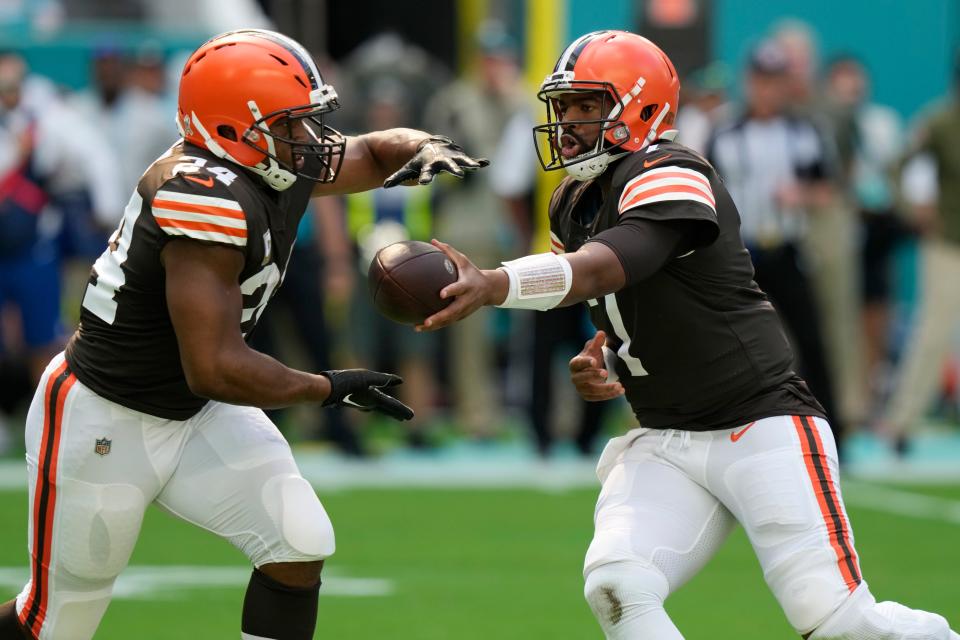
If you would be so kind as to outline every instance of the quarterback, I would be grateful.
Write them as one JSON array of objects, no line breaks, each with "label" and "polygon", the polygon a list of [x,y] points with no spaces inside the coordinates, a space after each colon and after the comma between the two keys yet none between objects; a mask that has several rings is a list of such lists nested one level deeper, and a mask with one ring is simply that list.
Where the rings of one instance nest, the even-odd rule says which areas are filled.
[{"label": "quarterback", "polygon": [[241,30],[214,37],[191,55],[181,74],[177,120],[183,138],[145,171],[106,250],[95,263],[84,295],[79,329],[45,371],[27,416],[26,441],[30,507],[28,531],[31,577],[17,598],[0,606],[0,639],[81,640],[92,638],[109,603],[115,579],[127,563],[150,503],[232,542],[254,565],[243,605],[241,637],[252,640],[304,640],[314,637],[322,562],[335,551],[333,528],[323,507],[294,462],[289,445],[261,410],[304,402],[347,406],[407,420],[413,411],[382,391],[401,382],[397,376],[364,370],[327,371],[315,374],[294,370],[248,347],[245,341],[284,277],[298,224],[312,197],[432,180],[439,171],[459,175],[487,164],[469,157],[448,139],[402,128],[347,138],[324,123],[324,115],[338,107],[337,96],[302,45],[282,35],[264,30]]},{"label": "quarterback", "polygon": [[598,402],[625,394],[641,426],[608,442],[597,467],[602,486],[595,513],[595,534],[584,561],[585,596],[607,638],[672,640],[684,637],[664,610],[664,600],[706,565],[736,523],[743,526],[761,564],[766,581],[798,635],[816,640],[960,640],[943,617],[890,602],[877,603],[862,575],[851,527],[840,493],[836,447],[822,408],[795,371],[792,353],[774,308],[752,279],[753,267],[739,235],[739,214],[720,177],[705,159],[675,141],[679,83],[675,68],[663,51],[643,37],[620,31],[601,31],[583,35],[565,50],[538,93],[547,108],[547,123],[535,128],[541,161],[547,170],[562,168],[569,174],[554,192],[549,212],[553,252],[508,261],[501,269],[479,271],[464,255],[444,243],[435,241],[459,267],[459,279],[440,293],[456,298],[449,307],[426,319],[420,330],[441,328],[485,305],[542,310],[586,301],[598,333],[570,363],[572,381],[583,398]]}]

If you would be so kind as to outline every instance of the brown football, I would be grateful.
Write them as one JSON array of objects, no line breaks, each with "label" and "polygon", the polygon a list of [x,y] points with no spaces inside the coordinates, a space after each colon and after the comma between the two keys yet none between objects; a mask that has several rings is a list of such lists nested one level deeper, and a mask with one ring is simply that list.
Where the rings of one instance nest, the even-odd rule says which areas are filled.
[{"label": "brown football", "polygon": [[444,300],[439,297],[440,291],[446,286],[456,281],[458,276],[457,268],[444,253],[429,243],[417,241],[404,241],[389,245],[379,250],[370,265],[368,273],[368,287],[375,306],[385,316],[399,323],[420,324],[426,318],[449,305],[454,298]]}]

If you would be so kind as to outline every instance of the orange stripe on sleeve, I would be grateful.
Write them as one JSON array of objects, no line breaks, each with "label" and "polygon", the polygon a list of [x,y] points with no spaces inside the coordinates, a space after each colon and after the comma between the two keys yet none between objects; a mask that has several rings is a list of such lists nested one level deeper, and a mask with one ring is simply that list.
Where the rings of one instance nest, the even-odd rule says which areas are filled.
[{"label": "orange stripe on sleeve", "polygon": [[241,238],[247,238],[247,230],[223,226],[211,223],[192,221],[180,220],[168,218],[156,217],[156,221],[161,227],[176,228],[187,230],[208,231]]},{"label": "orange stripe on sleeve", "polygon": [[242,211],[234,209],[214,206],[194,204],[176,201],[159,199],[153,199],[153,207],[189,213],[194,213],[205,214],[241,220],[245,220],[245,216]]},{"label": "orange stripe on sleeve", "polygon": [[660,173],[654,173],[650,172],[642,174],[636,179],[630,182],[624,190],[661,179],[688,179],[703,184],[708,191],[713,192],[709,182],[702,174],[696,173],[689,173],[677,171],[665,171]]},{"label": "orange stripe on sleeve", "polygon": [[700,188],[683,185],[669,185],[640,192],[621,205],[620,208],[621,212],[630,208],[649,198],[660,195],[667,194],[690,194],[698,196],[707,200],[715,207],[715,201],[711,195],[703,192]]}]

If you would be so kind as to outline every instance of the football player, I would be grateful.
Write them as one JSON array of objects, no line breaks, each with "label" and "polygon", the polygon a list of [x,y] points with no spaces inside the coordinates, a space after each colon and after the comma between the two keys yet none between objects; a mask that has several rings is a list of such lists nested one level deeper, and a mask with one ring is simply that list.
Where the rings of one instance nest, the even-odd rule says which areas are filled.
[{"label": "football player", "polygon": [[595,514],[595,534],[585,559],[585,596],[608,639],[683,638],[663,608],[665,599],[705,566],[737,521],[744,527],[763,568],[765,579],[797,633],[809,639],[959,640],[943,617],[890,602],[877,603],[863,579],[850,525],[840,493],[836,447],[822,408],[795,372],[793,356],[774,308],[753,281],[751,261],[739,235],[739,213],[716,172],[701,156],[674,141],[679,84],[675,66],[657,46],[642,37],[618,30],[585,34],[566,49],[538,93],[547,108],[548,122],[534,129],[544,169],[566,169],[568,175],[553,194],[549,214],[553,252],[508,261],[500,269],[479,271],[461,252],[435,241],[459,267],[459,279],[440,294],[457,297],[450,306],[425,320],[420,330],[442,328],[484,305],[541,310],[586,301],[598,332],[570,362],[572,381],[583,398],[599,402],[625,394],[642,426],[608,442],[597,467],[602,487]]},{"label": "football player", "polygon": [[231,541],[254,565],[243,606],[241,638],[305,640],[314,636],[322,561],[334,552],[333,528],[311,486],[301,477],[287,442],[261,410],[304,402],[353,407],[407,421],[414,413],[382,390],[402,382],[397,376],[364,370],[327,371],[315,374],[294,370],[248,347],[245,341],[284,276],[299,221],[311,197],[428,181],[441,171],[458,175],[484,165],[447,139],[403,128],[346,138],[323,122],[326,114],[338,107],[337,96],[302,45],[278,33],[243,29],[214,37],[191,55],[182,71],[177,119],[183,138],[145,171],[106,250],[94,264],[83,300],[80,326],[65,351],[48,365],[27,416],[26,436],[30,505],[29,521],[30,581],[15,600],[0,606],[0,638],[91,639],[108,604],[115,579],[127,564],[147,505],[153,503],[172,514]]}]

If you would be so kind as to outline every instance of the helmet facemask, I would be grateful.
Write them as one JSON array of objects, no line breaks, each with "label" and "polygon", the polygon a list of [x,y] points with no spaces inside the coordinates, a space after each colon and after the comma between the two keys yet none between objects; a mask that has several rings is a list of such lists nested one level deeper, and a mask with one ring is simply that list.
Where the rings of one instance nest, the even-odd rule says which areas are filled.
[{"label": "helmet facemask", "polygon": [[[548,78],[537,97],[546,105],[547,122],[533,128],[536,149],[542,168],[547,171],[563,168],[575,179],[584,180],[595,178],[604,172],[609,164],[628,152],[619,148],[630,139],[630,132],[626,123],[617,117],[622,111],[620,97],[612,83],[599,81],[578,81],[572,82],[561,79]],[[595,94],[599,97],[601,118],[565,121],[559,107],[558,96],[577,93]],[[597,138],[590,149],[580,149],[580,153],[572,157],[565,157],[562,152],[564,135],[580,138],[578,130],[599,126]]]},{"label": "helmet facemask", "polygon": [[[275,189],[284,190],[297,179],[301,178],[319,183],[331,183],[336,180],[342,162],[346,144],[345,137],[337,130],[324,123],[323,115],[337,109],[338,105],[335,95],[332,100],[275,111],[262,116],[254,100],[247,103],[255,120],[241,138],[244,143],[265,154],[266,158],[251,169],[264,177],[268,184]],[[286,145],[290,156],[289,160],[282,157],[277,143]]]}]

